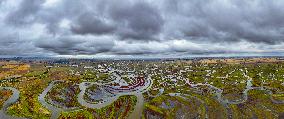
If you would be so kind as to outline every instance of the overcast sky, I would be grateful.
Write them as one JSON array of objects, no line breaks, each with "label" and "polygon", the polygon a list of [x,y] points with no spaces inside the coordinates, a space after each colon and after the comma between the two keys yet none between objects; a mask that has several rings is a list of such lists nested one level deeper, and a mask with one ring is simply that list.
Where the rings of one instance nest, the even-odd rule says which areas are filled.
[{"label": "overcast sky", "polygon": [[271,53],[276,55],[284,53],[284,0],[0,0],[0,55],[29,56],[41,56],[104,57],[137,57],[141,56],[146,57],[153,57],[157,56],[161,57],[190,56],[203,55],[207,56],[218,55],[244,55],[261,54]]}]

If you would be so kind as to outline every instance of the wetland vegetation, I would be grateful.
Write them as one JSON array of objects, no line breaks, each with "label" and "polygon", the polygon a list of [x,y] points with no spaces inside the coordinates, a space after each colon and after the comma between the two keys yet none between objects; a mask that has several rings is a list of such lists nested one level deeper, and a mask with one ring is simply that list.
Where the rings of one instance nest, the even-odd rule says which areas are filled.
[{"label": "wetland vegetation", "polygon": [[1,118],[19,118],[46,119],[51,118],[68,119],[72,118],[77,119],[87,118],[92,119],[125,118],[141,118],[145,119],[160,118],[175,118],[179,119],[186,118],[217,119],[230,119],[271,118],[273,119],[284,118],[284,62],[279,58],[247,58],[219,59],[175,60],[163,60],[147,61],[141,60],[129,61],[125,60],[111,61],[67,60],[63,62],[51,60],[41,61],[24,61],[4,60],[0,61],[0,106],[1,110],[0,115]]}]

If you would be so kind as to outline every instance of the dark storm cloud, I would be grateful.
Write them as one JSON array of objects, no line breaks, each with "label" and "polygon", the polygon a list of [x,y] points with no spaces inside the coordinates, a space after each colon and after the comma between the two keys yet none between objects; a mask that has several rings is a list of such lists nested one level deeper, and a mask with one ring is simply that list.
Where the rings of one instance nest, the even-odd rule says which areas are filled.
[{"label": "dark storm cloud", "polygon": [[158,35],[161,31],[162,25],[163,27],[163,22],[164,22],[159,11],[149,4],[140,2],[136,3],[130,4],[125,3],[122,5],[118,5],[114,4],[109,10],[110,10],[110,14],[113,19],[119,21],[117,22],[121,22],[119,31],[117,31],[119,36],[123,38],[124,39],[128,39],[128,38],[132,39],[145,40],[153,40],[155,35]]},{"label": "dark storm cloud", "polygon": [[[98,8],[105,9],[105,11],[101,10],[100,13],[90,13],[88,12],[78,16],[78,17],[71,29],[72,32],[78,34],[92,34],[96,35],[105,34],[114,34],[123,40],[154,40],[156,36],[160,33],[164,22],[159,11],[152,6],[148,3],[142,2],[136,2],[132,3],[128,1],[121,1],[117,2],[111,1],[106,1],[104,7],[104,8],[97,6]],[[106,24],[106,21],[111,22]]]},{"label": "dark storm cloud", "polygon": [[[182,37],[191,38],[197,40],[203,40],[217,42],[227,42],[244,40],[257,43],[261,42],[271,44],[279,43],[284,41],[283,36],[283,29],[284,21],[282,20],[284,17],[283,12],[284,8],[279,5],[284,4],[284,1],[268,1],[262,0],[254,1],[240,0],[224,1],[216,0],[212,1],[202,0],[195,0],[191,1],[179,1],[175,4],[173,4],[173,8],[178,9],[170,15],[178,14],[176,16],[178,20],[173,19],[173,21],[168,21],[174,23],[183,35]],[[181,21],[181,24],[177,21]]]},{"label": "dark storm cloud", "polygon": [[42,41],[36,42],[36,46],[48,51],[51,51],[60,55],[93,55],[98,53],[107,52],[113,47],[114,43],[110,40],[105,40],[107,39],[102,40],[94,38],[88,38],[76,37],[68,36],[66,37],[61,37],[54,39],[50,39],[46,41]]},{"label": "dark storm cloud", "polygon": [[72,25],[71,27],[71,31],[77,34],[85,35],[86,34],[95,34],[93,35],[107,34],[113,32],[115,30],[115,26],[110,25],[112,24],[105,23],[107,22],[103,19],[96,16],[95,14],[91,13],[85,13],[81,15],[77,18],[76,24]]},{"label": "dark storm cloud", "polygon": [[[23,0],[19,1],[15,0],[0,1],[0,33],[0,41],[1,51],[11,51],[15,49],[14,54],[18,50],[17,45],[22,49],[21,53],[30,52],[38,52],[44,54],[75,55],[80,54],[90,55],[102,53],[108,54],[127,55],[188,53],[194,54],[211,53],[242,52],[261,52],[266,50],[277,51],[284,49],[284,1],[280,0],[266,1],[268,0],[166,0],[148,0],[144,1],[132,0],[125,0],[121,1],[111,0],[86,0],[82,1],[76,0]],[[22,32],[33,33],[35,35],[21,35],[21,40],[17,40],[13,35],[8,35]],[[31,49],[30,51],[25,50],[25,46]],[[11,48],[5,47],[4,43]]]},{"label": "dark storm cloud", "polygon": [[60,1],[54,4],[56,5],[49,5],[45,6],[45,4],[41,4],[42,8],[41,9],[37,14],[38,22],[45,24],[49,32],[53,34],[60,34],[63,32],[67,32],[69,31],[65,30],[62,31],[59,25],[60,25],[60,23],[63,19],[67,19],[75,22],[77,17],[81,14],[85,12],[86,12],[86,10],[83,2],[82,1],[74,0],[57,0]]},{"label": "dark storm cloud", "polygon": [[6,20],[9,24],[16,25],[23,25],[31,23],[34,21],[36,16],[33,15],[42,7],[40,5],[45,1],[43,0],[24,0],[20,3],[19,7],[14,10],[13,9],[7,17]]},{"label": "dark storm cloud", "polygon": [[38,51],[38,49],[33,46],[33,44],[30,40],[24,39],[19,39],[19,34],[15,33],[8,34],[1,34],[5,32],[0,30],[1,31],[0,36],[0,55],[28,55],[39,52]]}]

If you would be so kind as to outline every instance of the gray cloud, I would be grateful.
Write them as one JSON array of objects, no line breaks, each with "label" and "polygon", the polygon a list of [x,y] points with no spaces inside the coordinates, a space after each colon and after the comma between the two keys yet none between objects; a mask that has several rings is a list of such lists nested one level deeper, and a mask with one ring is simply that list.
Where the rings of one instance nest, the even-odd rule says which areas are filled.
[{"label": "gray cloud", "polygon": [[[54,0],[53,2],[49,0],[22,0],[19,4],[17,0],[0,0],[0,35],[0,47],[1,55],[6,54],[31,54],[34,52],[39,54],[64,55],[91,55],[100,54],[123,55],[136,55],[159,54],[169,55],[174,54],[197,54],[251,52],[275,52],[284,51],[284,16],[283,11],[284,1],[278,0],[271,1],[263,0],[182,0],[175,1],[171,0],[153,0],[141,1],[127,0],[123,1],[107,0],[86,0],[82,1],[74,0]],[[15,34],[22,34],[18,39]]]}]

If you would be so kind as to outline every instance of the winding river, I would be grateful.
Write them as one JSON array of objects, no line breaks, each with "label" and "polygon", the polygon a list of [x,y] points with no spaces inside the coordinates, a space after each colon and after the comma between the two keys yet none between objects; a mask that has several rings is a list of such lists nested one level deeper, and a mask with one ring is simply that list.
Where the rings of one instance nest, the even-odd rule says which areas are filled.
[{"label": "winding river", "polygon": [[0,111],[0,119],[22,119],[24,118],[14,117],[6,114],[7,108],[18,101],[20,92],[16,89],[11,87],[0,87],[0,90],[11,90],[13,94],[11,96],[8,100],[4,102],[2,109]]},{"label": "winding river", "polygon": [[[112,83],[83,82],[79,84],[80,92],[77,96],[78,102],[83,106],[90,108],[99,109],[111,104],[115,101],[121,96],[128,95],[133,95],[137,97],[137,101],[132,112],[128,118],[131,119],[139,117],[141,118],[143,110],[144,100],[142,93],[147,92],[150,97],[155,97],[164,94],[164,88],[160,88],[158,95],[150,95],[148,91],[152,86],[153,82],[150,74],[145,81],[144,85],[139,87],[139,85],[137,89],[126,90],[120,91],[115,90],[116,87],[114,87],[114,90],[108,90],[109,87],[101,88],[103,92],[104,96],[103,97],[103,101],[96,104],[88,102],[84,98],[87,89],[92,85],[97,85],[101,87],[111,84]],[[227,108],[228,118],[231,118],[232,113],[228,105],[231,104],[238,104],[246,102],[248,98],[248,90],[262,90],[266,91],[269,95],[272,102],[278,104],[283,104],[284,101],[278,100],[273,99],[272,95],[272,91],[264,88],[265,87],[252,87],[252,82],[251,84],[252,79],[248,76],[244,74],[247,79],[245,91],[244,89],[243,93],[242,98],[237,100],[232,100],[224,99],[222,95],[223,90],[214,86],[210,84],[206,84],[200,83],[194,84],[187,82],[188,85],[192,87],[206,86],[213,91],[216,99],[226,108]],[[55,84],[59,82],[64,82],[57,80],[51,82],[38,97],[38,101],[46,108],[51,111],[51,119],[57,119],[62,111],[70,111],[81,110],[77,107],[71,108],[59,107],[54,105],[51,100],[46,99],[46,96],[50,90],[54,87]],[[13,104],[18,101],[20,92],[16,89],[11,87],[0,87],[0,90],[11,90],[13,93],[11,97],[8,100],[4,102],[3,107],[0,111],[0,119],[20,119],[17,117],[13,117],[6,114],[7,108]],[[189,97],[194,98],[199,101],[205,106],[206,110],[206,118],[208,118],[207,111],[208,113],[208,107],[204,101],[196,97],[187,94],[175,93],[170,93],[167,95],[174,96],[178,96],[184,98]],[[124,80],[120,76],[115,73],[113,74],[116,79],[112,82],[118,82]]]},{"label": "winding river", "polygon": [[[128,118],[131,119],[139,117],[141,118],[142,116],[144,100],[144,98],[142,94],[143,93],[148,91],[152,85],[152,81],[153,82],[150,75],[149,75],[146,80],[146,82],[144,86],[143,87],[139,87],[139,90],[130,91],[132,90],[127,91],[117,92],[113,92],[113,94],[108,94],[108,92],[103,89],[101,90],[104,90],[104,94],[106,95],[110,95],[109,97],[105,98],[104,98],[102,103],[95,104],[87,102],[84,98],[85,93],[87,88],[91,85],[93,84],[98,85],[104,85],[106,84],[102,84],[93,82],[83,82],[79,84],[79,87],[81,91],[78,95],[77,99],[79,103],[83,106],[90,108],[100,109],[101,108],[111,104],[115,101],[121,96],[128,95],[133,95],[137,97],[137,101],[133,111],[129,116]],[[120,77],[116,75],[119,80],[121,80],[121,78]]]},{"label": "winding river", "polygon": [[[142,94],[143,93],[148,91],[152,85],[152,83],[151,76],[148,76],[145,85],[138,90],[117,92],[110,93],[103,88],[102,88],[104,95],[106,95],[107,96],[103,98],[103,101],[96,104],[88,102],[84,98],[87,88],[91,86],[91,85],[95,85],[102,86],[111,83],[107,83],[87,82],[83,82],[79,84],[80,92],[77,96],[77,99],[80,104],[88,108],[100,109],[111,104],[115,101],[121,96],[126,95],[133,95],[137,97],[137,101],[133,111],[129,116],[128,118],[131,119],[139,117],[141,118],[142,116],[144,102],[144,98]],[[252,82],[251,84],[252,79],[245,75],[248,79],[246,83],[246,88],[243,92],[242,98],[237,100],[232,100],[224,99],[222,95],[223,90],[214,86],[210,84],[204,84],[200,83],[194,84],[188,82],[186,83],[192,87],[205,86],[206,86],[210,89],[213,90],[217,100],[227,109],[228,117],[229,118],[233,117],[232,116],[232,112],[229,107],[228,105],[231,104],[238,104],[246,102],[248,98],[248,91],[251,90],[265,90],[270,95],[270,99],[271,99],[273,103],[282,104],[284,103],[284,101],[278,101],[273,99],[272,96],[272,92],[269,90],[265,89],[262,87],[252,87]],[[59,81],[54,81],[49,84],[49,85],[39,97],[39,101],[47,108],[52,111],[52,117],[50,118],[54,119],[58,118],[58,117],[62,111],[69,110],[73,111],[71,110],[73,109],[65,109],[56,107],[46,102],[45,97],[47,94],[52,88],[56,82],[61,82]],[[191,96],[186,94],[174,93],[169,93],[170,96],[178,96],[183,98],[187,98],[181,95],[183,95],[191,97],[196,99],[201,102],[205,106],[206,112],[206,118],[208,118],[207,112],[209,111],[208,107],[204,101],[196,97]],[[151,97],[155,97],[163,94],[165,89],[161,88],[158,94],[154,96],[152,95],[148,95]],[[122,78],[117,75],[114,76],[117,78],[114,82],[121,79]]]},{"label": "winding river", "polygon": [[78,108],[74,107],[76,108],[68,108],[60,107],[60,108],[55,106],[51,104],[49,104],[53,102],[48,103],[45,98],[48,92],[52,89],[55,84],[55,83],[59,82],[63,82],[64,81],[56,80],[54,81],[52,81],[44,91],[39,95],[38,100],[41,104],[49,110],[51,111],[51,119],[56,119],[61,115],[59,114],[63,111],[71,111],[78,110]]},{"label": "winding river", "polygon": [[41,104],[49,110],[51,111],[51,119],[57,119],[59,117],[62,110],[62,109],[56,107],[46,102],[45,96],[47,95],[47,94],[52,88],[56,82],[61,82],[59,81],[52,81],[44,91],[39,95],[38,99]]}]

